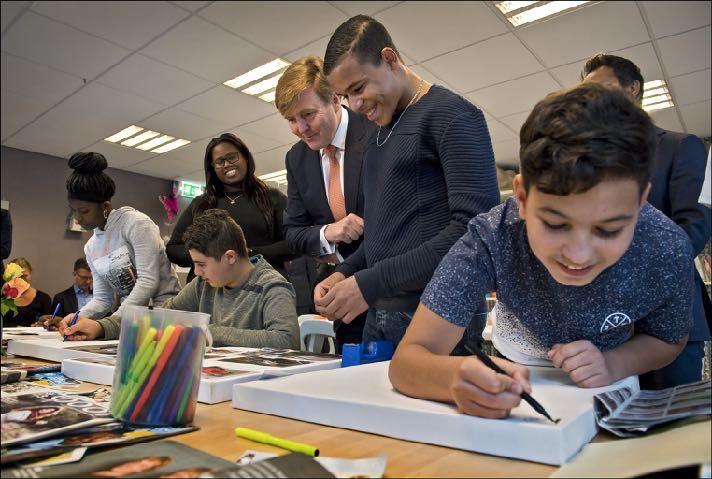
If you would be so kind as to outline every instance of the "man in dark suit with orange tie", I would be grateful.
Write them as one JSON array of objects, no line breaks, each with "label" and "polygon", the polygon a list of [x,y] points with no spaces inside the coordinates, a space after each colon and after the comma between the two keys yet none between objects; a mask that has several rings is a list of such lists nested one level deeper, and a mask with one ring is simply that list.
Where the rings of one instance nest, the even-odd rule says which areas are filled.
[{"label": "man in dark suit with orange tie", "polygon": [[[363,149],[376,127],[364,117],[343,106],[324,76],[322,60],[314,55],[296,61],[284,72],[277,85],[275,103],[282,116],[288,121],[291,131],[300,139],[286,155],[286,164],[288,184],[288,199],[283,221],[285,236],[292,249],[313,256],[318,263],[318,281],[333,273],[335,265],[341,262],[357,249],[362,239],[364,202],[361,179]],[[360,342],[365,320],[363,316],[347,325],[338,321],[334,326],[339,349],[345,343]]]}]

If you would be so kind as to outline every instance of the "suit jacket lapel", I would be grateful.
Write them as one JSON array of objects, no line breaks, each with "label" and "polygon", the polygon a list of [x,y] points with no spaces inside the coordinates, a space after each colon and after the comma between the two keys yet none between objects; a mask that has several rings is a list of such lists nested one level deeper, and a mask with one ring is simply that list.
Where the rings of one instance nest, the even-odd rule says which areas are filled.
[{"label": "suit jacket lapel", "polygon": [[363,151],[363,140],[365,129],[360,118],[347,109],[349,116],[349,127],[347,131],[345,156],[344,161],[344,189],[346,209],[349,214],[358,211],[359,189],[361,178],[362,161]]}]

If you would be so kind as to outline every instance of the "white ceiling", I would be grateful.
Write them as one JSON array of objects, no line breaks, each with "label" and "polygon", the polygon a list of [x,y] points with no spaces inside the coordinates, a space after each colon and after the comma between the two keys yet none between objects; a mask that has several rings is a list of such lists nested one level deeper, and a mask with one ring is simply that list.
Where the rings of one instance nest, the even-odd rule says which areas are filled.
[{"label": "white ceiling", "polygon": [[[100,2],[2,1],[1,6],[1,111],[0,136],[3,145],[65,157],[83,149],[103,152],[113,167],[163,178],[203,181],[203,151],[208,139],[228,130],[243,138],[255,155],[258,175],[284,168],[284,155],[295,139],[273,105],[223,86],[223,82],[279,56],[292,60],[307,54],[322,55],[335,26],[358,12],[373,15],[385,24],[409,66],[427,80],[455,89],[485,111],[497,162],[504,165],[518,162],[518,132],[532,106],[549,92],[576,84],[585,59],[599,50],[619,54],[638,63],[646,80],[666,79],[677,107],[652,114],[661,127],[710,137],[710,112],[711,4],[707,1],[599,2],[549,20],[513,28],[490,2],[350,1],[306,2],[104,1]],[[194,142],[163,155],[113,145],[102,140],[133,123]]]}]

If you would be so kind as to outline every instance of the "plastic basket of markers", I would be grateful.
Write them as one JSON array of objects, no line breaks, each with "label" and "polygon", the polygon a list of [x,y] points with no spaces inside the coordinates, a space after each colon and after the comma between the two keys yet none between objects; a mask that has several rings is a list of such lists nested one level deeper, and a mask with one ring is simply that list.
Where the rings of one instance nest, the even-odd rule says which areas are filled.
[{"label": "plastic basket of markers", "polygon": [[192,422],[195,411],[206,341],[206,332],[210,317],[208,314],[141,307],[127,306],[122,315],[121,330],[116,367],[114,373],[111,412],[115,418],[129,423],[160,426],[186,425]]}]

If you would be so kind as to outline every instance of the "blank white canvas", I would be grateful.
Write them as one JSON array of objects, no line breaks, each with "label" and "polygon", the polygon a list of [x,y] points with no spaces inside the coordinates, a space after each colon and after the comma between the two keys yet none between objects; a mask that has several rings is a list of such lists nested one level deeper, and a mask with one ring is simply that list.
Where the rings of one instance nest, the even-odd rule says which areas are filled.
[{"label": "blank white canvas", "polygon": [[453,405],[408,397],[394,390],[387,376],[389,361],[371,364],[340,369],[313,372],[282,378],[236,385],[233,389],[233,407],[257,412],[277,415],[336,427],[353,429],[412,441],[428,443],[484,453],[558,465],[567,461],[595,436],[597,430],[593,409],[593,395],[604,390],[624,385],[638,389],[637,377],[631,377],[607,388],[585,389],[575,386],[560,369],[537,367],[530,368],[534,396],[554,418],[562,418],[556,426],[537,413],[523,401],[505,420],[492,420],[460,414]]}]

